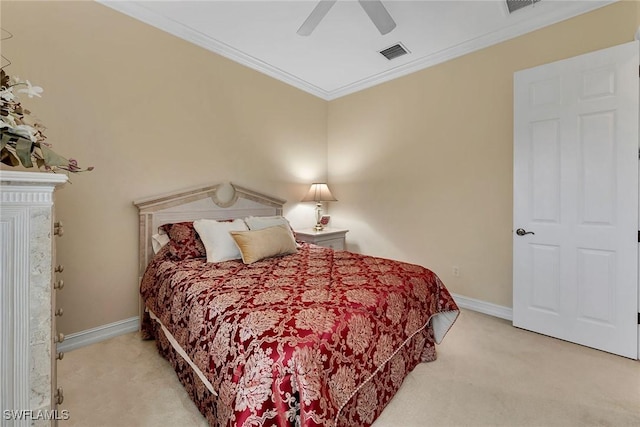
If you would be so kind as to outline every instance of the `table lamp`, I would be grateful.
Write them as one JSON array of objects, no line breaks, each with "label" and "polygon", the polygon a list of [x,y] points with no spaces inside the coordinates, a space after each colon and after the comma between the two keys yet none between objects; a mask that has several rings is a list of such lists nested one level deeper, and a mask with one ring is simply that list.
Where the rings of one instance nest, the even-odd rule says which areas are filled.
[{"label": "table lamp", "polygon": [[320,231],[325,227],[321,224],[322,210],[322,202],[331,201],[338,201],[331,193],[326,183],[313,183],[310,188],[308,193],[302,200],[302,202],[308,202],[312,201],[316,203],[316,224],[313,230]]}]

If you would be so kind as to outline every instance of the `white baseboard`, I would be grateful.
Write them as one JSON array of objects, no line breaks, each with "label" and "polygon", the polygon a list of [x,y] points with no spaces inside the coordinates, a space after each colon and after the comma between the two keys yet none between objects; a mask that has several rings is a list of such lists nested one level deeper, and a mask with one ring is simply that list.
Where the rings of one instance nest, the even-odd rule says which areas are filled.
[{"label": "white baseboard", "polygon": [[[58,351],[67,352],[112,338],[124,334],[137,331],[139,328],[139,316],[126,319],[66,336],[64,341],[58,345]],[[461,308],[467,309],[511,321],[513,317],[511,308],[506,307],[452,293],[452,295],[457,305]]]},{"label": "white baseboard", "polygon": [[461,308],[467,309],[489,315],[511,321],[513,320],[513,316],[512,309],[507,307],[491,303],[460,295],[452,293],[451,294],[457,305]]},{"label": "white baseboard", "polygon": [[115,337],[124,334],[137,331],[139,328],[139,317],[137,316],[87,330],[71,334],[65,337],[65,340],[57,346],[58,351],[66,352]]}]

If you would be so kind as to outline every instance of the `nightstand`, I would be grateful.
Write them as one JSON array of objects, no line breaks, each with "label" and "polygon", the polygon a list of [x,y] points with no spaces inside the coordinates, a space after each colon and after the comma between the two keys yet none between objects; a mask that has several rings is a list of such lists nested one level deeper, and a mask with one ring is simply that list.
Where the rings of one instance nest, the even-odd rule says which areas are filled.
[{"label": "nightstand", "polygon": [[350,230],[341,229],[326,228],[320,231],[317,231],[313,229],[296,230],[295,232],[297,240],[304,242],[311,243],[320,246],[331,248],[335,250],[345,250],[345,235]]}]

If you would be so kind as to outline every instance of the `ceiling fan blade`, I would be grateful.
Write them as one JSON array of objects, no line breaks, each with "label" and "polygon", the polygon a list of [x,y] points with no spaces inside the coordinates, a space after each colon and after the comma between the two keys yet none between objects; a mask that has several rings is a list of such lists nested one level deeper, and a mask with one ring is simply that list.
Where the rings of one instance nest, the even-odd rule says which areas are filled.
[{"label": "ceiling fan blade", "polygon": [[360,4],[379,31],[383,35],[387,34],[395,28],[396,24],[380,0],[359,0]]},{"label": "ceiling fan blade", "polygon": [[320,0],[316,6],[311,13],[297,31],[297,34],[303,36],[309,36],[328,12],[337,0]]}]

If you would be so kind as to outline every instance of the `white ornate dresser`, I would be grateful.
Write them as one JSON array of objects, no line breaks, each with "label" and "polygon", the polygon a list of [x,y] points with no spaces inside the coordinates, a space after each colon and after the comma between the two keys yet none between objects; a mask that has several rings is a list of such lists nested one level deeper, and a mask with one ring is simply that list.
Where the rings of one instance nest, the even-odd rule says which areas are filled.
[{"label": "white ornate dresser", "polygon": [[56,382],[56,361],[63,356],[56,352],[56,343],[64,339],[64,335],[56,333],[55,316],[62,313],[55,308],[55,291],[63,287],[63,281],[56,274],[62,270],[61,266],[54,267],[55,257],[55,236],[63,234],[61,225],[54,222],[54,190],[67,181],[67,175],[61,174],[1,170],[0,175],[0,394],[0,426],[40,426],[56,424],[57,406],[63,400],[62,389],[58,389]]}]

